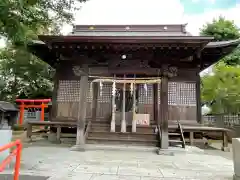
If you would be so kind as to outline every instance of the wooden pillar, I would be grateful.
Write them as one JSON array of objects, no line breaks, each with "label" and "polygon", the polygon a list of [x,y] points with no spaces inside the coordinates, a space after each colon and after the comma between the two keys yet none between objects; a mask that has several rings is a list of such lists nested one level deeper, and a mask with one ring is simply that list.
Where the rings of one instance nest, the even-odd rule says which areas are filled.
[{"label": "wooden pillar", "polygon": [[155,84],[153,84],[153,96],[154,100],[153,98],[154,103],[153,101],[154,105],[154,120],[157,125],[160,125],[159,116],[159,105],[158,101],[159,97],[159,90],[158,92],[159,84],[157,83]]},{"label": "wooden pillar", "polygon": [[[126,83],[123,83],[123,95],[122,99],[123,97],[122,106],[122,115],[121,128],[121,132],[124,133],[126,132],[126,115],[125,111],[126,107]],[[126,76],[127,75],[124,75],[124,80]]]},{"label": "wooden pillar", "polygon": [[97,113],[98,100],[99,86],[97,82],[92,82],[92,104],[91,108],[92,116],[92,121],[96,121]]},{"label": "wooden pillar", "polygon": [[54,77],[53,82],[54,80],[54,86],[52,96],[52,102],[51,113],[49,119],[51,122],[52,120],[53,119],[57,117],[57,97],[59,85],[59,69],[58,67],[54,70],[56,71]]},{"label": "wooden pillar", "polygon": [[198,123],[203,124],[202,114],[201,103],[201,86],[200,81],[201,83],[200,79],[200,75],[198,75],[197,78],[195,86],[196,90],[196,119]]},{"label": "wooden pillar", "polygon": [[83,74],[81,75],[80,86],[80,93],[78,114],[77,127],[77,131],[76,146],[72,148],[74,149],[72,150],[84,151],[85,149],[85,138],[84,136],[86,116],[87,99],[88,87],[88,76],[87,71],[88,73],[88,68],[85,67],[83,70]]},{"label": "wooden pillar", "polygon": [[167,149],[169,145],[168,134],[168,77],[163,75],[162,77],[161,84],[160,98],[161,100],[160,104],[161,110],[161,132],[161,147],[159,148],[166,149]]}]

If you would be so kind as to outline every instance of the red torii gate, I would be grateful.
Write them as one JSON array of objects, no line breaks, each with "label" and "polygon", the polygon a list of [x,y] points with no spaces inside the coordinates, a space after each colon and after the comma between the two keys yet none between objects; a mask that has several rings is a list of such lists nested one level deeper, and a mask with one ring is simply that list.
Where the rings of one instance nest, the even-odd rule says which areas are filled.
[{"label": "red torii gate", "polygon": [[[44,109],[48,107],[48,103],[51,102],[51,99],[16,99],[16,102],[20,103],[19,107],[20,109],[19,124],[21,125],[23,124],[24,116],[24,109],[27,108],[41,108],[41,119],[39,120],[44,121]],[[25,103],[33,103],[33,104],[29,104],[31,105]],[[39,104],[34,104],[35,103],[37,103]]]}]

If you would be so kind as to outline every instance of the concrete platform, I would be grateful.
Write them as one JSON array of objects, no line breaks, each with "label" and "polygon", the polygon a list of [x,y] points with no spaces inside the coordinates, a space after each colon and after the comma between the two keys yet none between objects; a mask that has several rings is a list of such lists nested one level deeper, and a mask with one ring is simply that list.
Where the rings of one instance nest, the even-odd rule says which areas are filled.
[{"label": "concrete platform", "polygon": [[[49,177],[38,176],[26,175],[20,175],[19,178],[19,180],[47,180]],[[13,180],[13,176],[9,174],[0,174],[0,180]]]},{"label": "concrete platform", "polygon": [[[103,150],[93,149],[81,152],[70,151],[70,148],[58,147],[38,147],[30,147],[23,150],[20,175],[49,176],[48,180],[131,180],[169,180],[173,179],[204,180],[222,180],[233,179],[233,161],[217,155],[212,155],[204,154],[203,150],[193,147],[191,152],[186,151],[178,153],[173,153],[173,155],[157,155],[156,152],[152,152],[148,147],[145,148],[133,147],[141,150],[135,151],[126,151],[126,148],[134,148],[132,147],[125,147],[125,151],[120,145],[118,151],[116,150],[117,146],[114,147],[115,150],[107,150],[105,146]],[[12,170],[7,170],[3,172],[6,174],[11,174]]]}]

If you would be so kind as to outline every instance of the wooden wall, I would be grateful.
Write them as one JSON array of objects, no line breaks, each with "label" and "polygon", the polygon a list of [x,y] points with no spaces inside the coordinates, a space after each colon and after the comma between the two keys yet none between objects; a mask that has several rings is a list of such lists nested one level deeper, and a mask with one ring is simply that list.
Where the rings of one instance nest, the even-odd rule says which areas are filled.
[{"label": "wooden wall", "polygon": [[[168,96],[169,108],[169,121],[173,121],[178,119],[192,121],[196,122],[196,102],[195,83],[187,83],[173,82],[169,82],[169,92]],[[77,119],[78,115],[79,103],[79,98],[80,80],[60,80],[59,82],[57,100],[57,117],[66,117],[69,119]],[[111,105],[112,89],[112,85],[104,83],[101,92],[101,95],[99,90],[98,99],[97,119],[104,119],[109,120],[111,117]],[[147,93],[145,90],[143,85],[140,84],[138,94],[139,92],[139,100],[138,113],[146,113],[150,114],[150,118],[152,123],[154,123],[153,114],[153,90],[152,85],[147,85]],[[91,118],[91,104],[92,98],[91,96],[92,90],[89,82],[89,91],[87,101],[87,118]],[[160,105],[160,97],[158,102]],[[160,87],[159,92],[160,94]]]}]

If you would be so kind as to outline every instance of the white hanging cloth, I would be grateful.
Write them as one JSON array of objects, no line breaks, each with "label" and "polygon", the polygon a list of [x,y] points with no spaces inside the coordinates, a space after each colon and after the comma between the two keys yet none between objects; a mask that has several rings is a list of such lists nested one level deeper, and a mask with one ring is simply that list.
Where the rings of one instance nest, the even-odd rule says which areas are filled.
[{"label": "white hanging cloth", "polygon": [[100,98],[102,95],[103,85],[101,80],[99,84],[100,88]]}]

